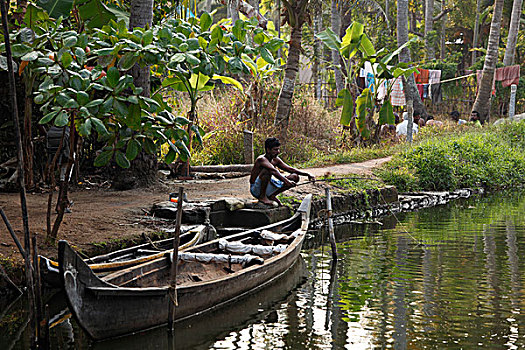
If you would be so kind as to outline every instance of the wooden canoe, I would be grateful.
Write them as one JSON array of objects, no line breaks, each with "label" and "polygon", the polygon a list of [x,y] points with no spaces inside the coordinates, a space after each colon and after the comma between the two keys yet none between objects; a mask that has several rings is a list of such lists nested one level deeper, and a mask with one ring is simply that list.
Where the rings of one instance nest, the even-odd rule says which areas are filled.
[{"label": "wooden canoe", "polygon": [[[164,256],[165,252],[171,249],[173,242],[173,238],[170,238],[142,244],[115,251],[107,254],[84,259],[89,266],[95,273],[100,275],[106,272],[114,271],[137,265]],[[181,231],[179,251],[196,245],[205,241],[208,233],[207,225],[192,225],[191,226],[183,227]],[[42,281],[48,286],[57,288],[61,287],[58,262],[43,256],[39,256],[39,264]]]},{"label": "wooden canoe", "polygon": [[[174,321],[182,321],[215,309],[257,290],[281,277],[294,263],[300,255],[300,251],[308,228],[312,195],[308,195],[301,204],[296,214],[289,219],[276,223],[198,245],[179,254],[176,293],[177,304],[174,308]],[[59,263],[60,275],[70,309],[81,327],[93,338],[97,340],[115,337],[167,324],[169,304],[175,300],[174,294],[168,284],[171,267],[170,254],[142,264],[112,273],[102,278],[96,276],[81,257],[77,255],[65,241],[59,241]],[[237,253],[231,252],[237,248],[250,250],[250,254]],[[265,254],[267,250],[275,251],[263,259],[255,254]],[[202,260],[212,258],[210,262],[192,261],[192,257]],[[282,236],[271,243],[268,234],[273,237]],[[236,259],[246,259],[245,264],[238,263]],[[226,262],[213,261],[226,257]],[[233,250],[224,251],[228,247]]]}]

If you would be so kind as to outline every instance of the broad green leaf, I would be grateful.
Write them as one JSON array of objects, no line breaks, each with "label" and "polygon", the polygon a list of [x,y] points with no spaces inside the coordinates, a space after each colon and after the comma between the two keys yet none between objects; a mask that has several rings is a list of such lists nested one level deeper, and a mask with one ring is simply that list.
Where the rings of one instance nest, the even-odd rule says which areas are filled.
[{"label": "broad green leaf", "polygon": [[21,57],[21,61],[33,61],[37,59],[38,59],[39,56],[37,51],[32,51],[26,54]]},{"label": "broad green leaf", "polygon": [[67,37],[63,40],[63,42],[64,46],[70,48],[76,45],[78,40],[77,36],[71,35]]},{"label": "broad green leaf", "polygon": [[87,104],[89,102],[90,98],[88,94],[86,92],[82,91],[78,91],[77,94],[77,101],[79,105],[83,106]]},{"label": "broad green leaf", "polygon": [[343,106],[341,114],[340,122],[342,125],[349,126],[354,112],[354,102],[352,96],[348,90],[345,88],[339,92],[336,103],[339,101],[339,104]]},{"label": "broad green leaf", "polygon": [[74,0],[38,0],[36,3],[41,7],[46,10],[51,18],[57,18],[62,17],[66,18],[70,16],[70,14],[73,4]]},{"label": "broad green leaf", "polygon": [[92,123],[90,118],[86,119],[85,123],[82,123],[79,128],[79,134],[83,137],[89,136],[91,133],[91,131]]},{"label": "broad green leaf", "polygon": [[107,81],[109,85],[113,88],[115,88],[117,85],[120,78],[120,74],[117,68],[116,67],[112,67],[108,69],[107,74]]},{"label": "broad green leaf", "polygon": [[360,49],[364,54],[364,56],[372,56],[376,54],[376,51],[372,43],[366,34],[362,34],[361,41]]},{"label": "broad green leaf", "polygon": [[183,62],[186,60],[186,56],[182,53],[176,53],[175,56],[174,54],[170,60],[170,62],[174,62],[178,63]]},{"label": "broad green leaf", "polygon": [[180,156],[183,161],[186,161],[189,157],[190,159],[190,153],[188,149],[184,143],[180,140],[178,140],[175,142],[175,146],[181,151]]},{"label": "broad green leaf", "polygon": [[[128,114],[128,109],[126,105],[116,99],[114,99],[113,102],[114,112],[115,110],[116,114],[120,116],[125,118]],[[130,105],[133,106],[135,105]]]},{"label": "broad green leaf", "polygon": [[126,157],[124,153],[118,150],[115,153],[115,160],[117,164],[118,165],[122,168],[128,169],[130,166],[131,165],[129,161]]},{"label": "broad green leaf", "polygon": [[113,155],[114,150],[107,150],[102,152],[95,158],[94,165],[95,166],[99,167],[107,165],[111,159]]},{"label": "broad green leaf", "polygon": [[275,64],[275,61],[273,56],[269,50],[264,47],[262,47],[260,51],[261,57],[266,61],[271,64]]},{"label": "broad green leaf", "polygon": [[126,119],[126,122],[129,127],[134,130],[138,130],[140,126],[141,122],[141,109],[139,105],[137,104],[130,104],[128,107],[128,111]]},{"label": "broad green leaf", "polygon": [[105,101],[102,99],[97,99],[93,100],[89,102],[84,106],[88,108],[89,108],[97,106],[103,103]]},{"label": "broad green leaf", "polygon": [[201,15],[200,20],[200,24],[201,32],[204,32],[208,30],[209,29],[213,22],[213,20],[210,14],[206,12],[205,12]]},{"label": "broad green leaf", "polygon": [[69,99],[64,106],[64,108],[70,108],[75,109],[79,107],[79,106],[78,102],[74,99]]},{"label": "broad green leaf", "polygon": [[413,42],[419,39],[417,37],[413,37],[404,44],[396,49],[396,50],[384,57],[380,60],[385,64],[387,64],[396,56],[405,48]]},{"label": "broad green leaf", "polygon": [[203,143],[202,136],[200,132],[203,129],[198,129],[200,128],[196,125],[192,125],[190,129],[193,131],[194,138],[196,139],[199,144],[201,144]]},{"label": "broad green leaf", "polygon": [[140,142],[134,139],[130,139],[127,145],[126,150],[126,158],[130,160],[131,161],[136,158],[136,157],[140,151],[141,147],[141,146]]},{"label": "broad green leaf", "polygon": [[143,37],[142,36],[142,41],[144,46],[150,45],[153,41],[154,35],[152,29],[145,31]]},{"label": "broad green leaf", "polygon": [[226,84],[234,85],[236,88],[242,91],[243,91],[243,87],[241,83],[235,79],[229,77],[217,75],[213,75],[212,79],[219,80],[223,83]]},{"label": "broad green leaf", "polygon": [[69,117],[66,111],[62,110],[61,110],[55,120],[54,123],[55,126],[62,127],[67,125],[69,121]]},{"label": "broad green leaf", "polygon": [[201,74],[192,74],[191,78],[190,79],[190,84],[192,88],[197,90],[200,91],[204,88],[206,84],[210,79],[209,77]]},{"label": "broad green leaf", "polygon": [[165,157],[164,161],[166,164],[170,164],[174,162],[176,158],[177,154],[171,147]]},{"label": "broad green leaf", "polygon": [[68,68],[72,62],[73,60],[73,59],[72,55],[68,52],[64,52],[62,55],[61,59],[62,65],[66,68]]},{"label": "broad green leaf", "polygon": [[97,118],[93,117],[91,118],[90,118],[95,127],[96,131],[102,136],[106,136],[108,133],[108,132],[105,126],[101,120]]},{"label": "broad green leaf", "polygon": [[59,112],[60,111],[53,111],[45,115],[44,116],[44,117],[40,119],[39,124],[46,124],[52,120]]},{"label": "broad green leaf", "polygon": [[379,116],[378,123],[379,125],[388,124],[395,124],[395,118],[393,112],[393,108],[390,100],[387,99],[382,106],[379,112]]},{"label": "broad green leaf", "polygon": [[368,113],[368,109],[371,105],[370,99],[371,101],[371,94],[368,88],[363,90],[363,91],[356,101],[356,125],[359,132],[364,139],[367,139],[370,135],[370,131],[367,127],[366,122],[366,118]]},{"label": "broad green leaf", "polygon": [[116,21],[117,19],[116,15],[100,0],[87,0],[83,5],[79,7],[79,12],[80,16],[87,24],[87,28],[101,28],[112,20]]},{"label": "broad green leaf", "polygon": [[138,57],[134,55],[136,54],[133,52],[127,52],[127,53],[123,55],[120,59],[118,63],[118,66],[121,70],[126,71],[132,68],[138,60]]},{"label": "broad green leaf", "polygon": [[339,51],[341,47],[341,41],[339,38],[339,36],[334,33],[331,28],[327,28],[326,30],[316,35],[316,37],[322,41],[329,49]]}]

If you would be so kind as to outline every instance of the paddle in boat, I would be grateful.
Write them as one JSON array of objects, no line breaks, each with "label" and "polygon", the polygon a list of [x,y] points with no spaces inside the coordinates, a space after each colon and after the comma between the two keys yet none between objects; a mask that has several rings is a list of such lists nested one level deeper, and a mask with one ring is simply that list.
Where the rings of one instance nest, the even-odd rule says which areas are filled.
[{"label": "paddle in boat", "polygon": [[296,214],[289,219],[201,244],[178,253],[176,288],[170,287],[172,253],[167,253],[162,257],[100,277],[95,274],[81,257],[64,241],[59,241],[59,267],[61,279],[70,309],[81,327],[93,338],[97,340],[116,337],[167,324],[169,309],[173,308],[175,322],[185,320],[218,308],[259,289],[280,278],[297,261],[308,227],[312,195],[308,195],[301,204]]}]

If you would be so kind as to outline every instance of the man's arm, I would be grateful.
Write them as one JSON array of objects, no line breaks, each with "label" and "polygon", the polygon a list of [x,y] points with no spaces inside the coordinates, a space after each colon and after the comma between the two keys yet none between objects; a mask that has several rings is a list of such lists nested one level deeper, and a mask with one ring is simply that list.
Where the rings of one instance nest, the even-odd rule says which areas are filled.
[{"label": "man's arm", "polygon": [[281,174],[277,168],[267,159],[267,158],[264,157],[260,158],[260,165],[261,167],[266,169],[270,174],[280,180],[285,184],[289,186],[294,186],[294,183]]},{"label": "man's arm", "polygon": [[294,173],[298,175],[307,176],[309,180],[313,181],[316,178],[311,174],[292,167],[288,165],[279,158],[276,158],[276,166],[281,169],[290,173]]}]

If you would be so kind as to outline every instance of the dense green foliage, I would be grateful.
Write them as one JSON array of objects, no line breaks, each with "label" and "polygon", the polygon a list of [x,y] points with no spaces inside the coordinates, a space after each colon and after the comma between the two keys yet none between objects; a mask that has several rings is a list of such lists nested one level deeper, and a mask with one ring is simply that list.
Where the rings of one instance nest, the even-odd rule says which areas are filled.
[{"label": "dense green foliage", "polygon": [[450,190],[467,187],[483,187],[491,190],[498,189],[525,183],[525,121],[482,129],[473,129],[468,133],[460,135],[450,135],[439,138],[430,138],[410,148],[395,156],[392,162],[379,171],[378,175],[387,183],[395,185],[401,191],[420,190]]}]

